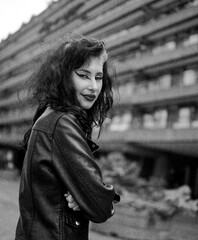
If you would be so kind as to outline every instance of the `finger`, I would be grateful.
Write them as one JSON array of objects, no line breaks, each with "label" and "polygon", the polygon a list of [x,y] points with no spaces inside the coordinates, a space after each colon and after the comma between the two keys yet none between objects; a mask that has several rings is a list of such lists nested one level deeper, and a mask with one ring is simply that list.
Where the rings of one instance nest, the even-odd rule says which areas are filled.
[{"label": "finger", "polygon": [[74,197],[73,199],[72,195],[68,195],[70,196],[66,197],[66,200],[70,203],[71,203],[75,202]]},{"label": "finger", "polygon": [[75,211],[80,211],[80,209],[78,205],[70,193],[69,192],[63,195],[65,196],[67,201],[68,201],[68,206],[74,210]]},{"label": "finger", "polygon": [[77,206],[72,209],[75,211],[80,211],[80,210],[79,206]]},{"label": "finger", "polygon": [[79,206],[75,206],[70,204],[68,204],[69,208],[73,210],[74,211],[80,211],[80,210]]},{"label": "finger", "polygon": [[71,194],[68,192],[63,195],[66,197],[67,197]]},{"label": "finger", "polygon": [[72,195],[68,192],[64,194],[64,196],[68,202],[72,202],[73,200],[71,199],[73,199]]},{"label": "finger", "polygon": [[69,202],[68,204],[69,208],[73,208],[72,209],[76,207],[77,207],[79,206],[75,203],[77,202],[73,202],[71,203]]}]

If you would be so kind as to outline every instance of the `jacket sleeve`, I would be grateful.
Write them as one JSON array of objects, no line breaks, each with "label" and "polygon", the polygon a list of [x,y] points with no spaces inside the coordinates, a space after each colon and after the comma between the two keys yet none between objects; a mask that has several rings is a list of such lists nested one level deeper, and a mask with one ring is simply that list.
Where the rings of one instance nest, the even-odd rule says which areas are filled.
[{"label": "jacket sleeve", "polygon": [[113,206],[113,202],[117,194],[116,194],[112,185],[105,185],[102,181],[101,171],[95,161],[94,161],[92,153],[85,139],[84,134],[78,124],[73,115],[63,115],[59,120],[54,131],[53,142],[53,159],[52,161],[57,172],[66,189],[70,192],[73,197],[86,217],[90,220],[94,222],[103,222],[113,215],[114,211]]}]

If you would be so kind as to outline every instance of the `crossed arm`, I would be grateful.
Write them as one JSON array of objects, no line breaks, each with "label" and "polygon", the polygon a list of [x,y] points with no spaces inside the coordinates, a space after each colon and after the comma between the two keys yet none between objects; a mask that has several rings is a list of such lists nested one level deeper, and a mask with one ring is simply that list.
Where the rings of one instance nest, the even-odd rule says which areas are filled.
[{"label": "crossed arm", "polygon": [[103,222],[105,221],[114,214],[113,201],[117,199],[117,195],[112,185],[107,185],[103,183],[100,170],[93,158],[91,151],[84,138],[84,134],[74,117],[70,115],[64,115],[59,121],[54,132],[53,150],[53,162],[55,169],[60,177],[60,178],[65,186],[66,193],[65,197],[69,207],[75,211],[79,211],[79,209],[84,213],[85,217],[94,222]]}]

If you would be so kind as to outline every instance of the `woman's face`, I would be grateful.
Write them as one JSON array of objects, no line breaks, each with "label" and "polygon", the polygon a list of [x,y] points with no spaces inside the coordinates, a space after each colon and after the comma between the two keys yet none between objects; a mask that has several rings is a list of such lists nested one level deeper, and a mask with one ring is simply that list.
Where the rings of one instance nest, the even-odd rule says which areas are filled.
[{"label": "woman's face", "polygon": [[74,84],[75,92],[76,90],[76,95],[81,107],[84,109],[90,109],[93,105],[94,103],[97,99],[101,91],[103,83],[103,67],[104,61],[102,57],[91,57],[89,62],[78,69],[77,69],[73,71],[71,76]]}]

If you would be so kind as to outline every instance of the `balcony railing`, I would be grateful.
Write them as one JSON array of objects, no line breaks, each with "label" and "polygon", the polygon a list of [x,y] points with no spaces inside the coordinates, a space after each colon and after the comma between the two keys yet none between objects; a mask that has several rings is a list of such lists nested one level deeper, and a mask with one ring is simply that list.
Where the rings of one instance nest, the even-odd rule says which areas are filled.
[{"label": "balcony railing", "polygon": [[135,92],[130,94],[130,96],[124,95],[123,94],[120,98],[120,105],[124,104],[137,105],[142,105],[146,106],[147,105],[151,106],[151,104],[156,106],[170,104],[186,103],[198,100],[198,87],[197,85],[193,86],[179,87],[173,87],[166,90],[151,91],[147,91],[144,93],[137,93]]},{"label": "balcony railing", "polygon": [[152,151],[160,151],[172,153],[182,154],[190,156],[197,157],[198,155],[198,129],[157,129],[153,130],[137,129],[132,129],[134,130],[129,130],[121,132],[111,132],[107,131],[103,132],[98,142],[104,150],[110,143],[112,150],[116,150],[117,147],[124,150],[127,146],[127,152],[131,148],[131,152],[135,153],[138,152],[141,156],[141,150],[149,155],[153,154]]},{"label": "balcony railing", "polygon": [[30,110],[25,110],[24,108],[24,111],[20,112],[22,111],[16,111],[12,113],[12,112],[9,113],[2,116],[1,117],[0,122],[0,126],[3,125],[3,126],[7,125],[8,127],[8,125],[12,126],[10,125],[20,123],[27,121],[31,122],[30,121],[32,120],[34,111],[33,108],[30,112]]},{"label": "balcony railing", "polygon": [[197,26],[198,13],[196,8],[190,7],[189,7],[178,12],[172,14],[167,18],[162,18],[155,22],[149,23],[145,25],[136,27],[129,29],[126,33],[128,34],[121,34],[119,37],[119,33],[115,34],[114,39],[113,41],[112,36],[106,39],[107,47],[108,47],[110,51],[112,48],[116,48],[120,45],[124,45],[129,42],[132,43],[135,41],[139,42],[140,38],[145,38],[149,41],[155,41],[162,38],[163,37],[167,37],[165,36],[175,34],[178,32],[186,30],[190,27]]},{"label": "balcony railing", "polygon": [[19,104],[22,105],[27,103],[27,99],[28,91],[26,90],[22,90],[24,91],[20,91],[19,94],[17,92],[13,94],[8,98],[2,99],[0,102],[0,107],[13,107]]},{"label": "balcony railing", "polygon": [[141,70],[147,71],[147,69],[150,69],[154,67],[161,66],[162,70],[165,63],[171,64],[171,66],[174,67],[179,63],[177,62],[183,60],[186,62],[196,62],[198,58],[198,50],[197,45],[195,45],[190,47],[184,48],[179,48],[173,51],[171,51],[163,52],[163,54],[153,55],[146,54],[141,57],[136,58],[121,62],[115,62],[116,69],[118,74],[123,74],[129,72],[133,72]]}]

